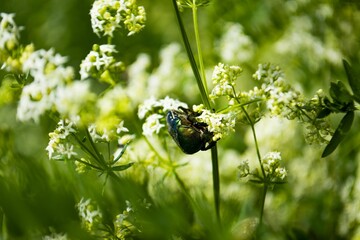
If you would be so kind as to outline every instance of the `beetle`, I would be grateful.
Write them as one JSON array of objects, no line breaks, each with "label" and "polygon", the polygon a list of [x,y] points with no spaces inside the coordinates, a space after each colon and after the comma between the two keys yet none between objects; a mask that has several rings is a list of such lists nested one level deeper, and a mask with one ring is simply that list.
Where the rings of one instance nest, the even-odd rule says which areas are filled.
[{"label": "beetle", "polygon": [[217,143],[213,139],[214,134],[207,129],[207,124],[196,120],[196,117],[201,114],[188,109],[183,107],[179,107],[178,110],[171,110],[167,112],[166,120],[169,133],[182,151],[187,154],[193,154],[201,150],[204,151],[209,149]]}]

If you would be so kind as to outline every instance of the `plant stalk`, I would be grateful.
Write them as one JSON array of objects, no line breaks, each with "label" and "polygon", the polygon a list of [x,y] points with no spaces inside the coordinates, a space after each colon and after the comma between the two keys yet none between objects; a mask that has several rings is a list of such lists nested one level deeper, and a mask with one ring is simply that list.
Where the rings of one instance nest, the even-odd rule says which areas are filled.
[{"label": "plant stalk", "polygon": [[215,208],[216,218],[219,224],[221,222],[220,219],[220,186],[219,169],[218,160],[217,145],[216,145],[211,148],[212,165],[213,185],[214,202]]},{"label": "plant stalk", "polygon": [[193,18],[194,32],[197,50],[199,67],[200,68],[200,72],[203,85],[205,90],[206,96],[208,96],[208,91],[206,78],[204,64],[202,53],[200,38],[199,32],[197,7],[196,2],[196,0],[193,0],[192,10],[193,14],[192,13]]},{"label": "plant stalk", "polygon": [[176,0],[173,0],[173,4],[181,34],[185,47],[191,66],[195,77],[197,82],[198,87],[201,95],[202,101],[206,108],[208,109],[212,109],[211,106],[207,93],[207,90],[205,90],[205,87],[195,60],[186,32],[180,14],[180,12],[177,5]]},{"label": "plant stalk", "polygon": [[[206,80],[205,71],[204,69],[202,53],[200,45],[200,41],[198,25],[196,0],[193,0],[193,4],[192,8],[193,12],[193,19],[195,35],[200,68],[201,74],[197,65],[183,24],[177,4],[176,0],[173,0],[173,4],[175,11],[181,34],[185,47],[192,69],[197,82],[198,87],[201,95],[202,101],[204,105],[207,109],[212,110],[212,107],[208,95]],[[220,224],[220,188],[219,169],[218,160],[217,145],[211,148],[213,186],[214,200],[216,219]]]}]

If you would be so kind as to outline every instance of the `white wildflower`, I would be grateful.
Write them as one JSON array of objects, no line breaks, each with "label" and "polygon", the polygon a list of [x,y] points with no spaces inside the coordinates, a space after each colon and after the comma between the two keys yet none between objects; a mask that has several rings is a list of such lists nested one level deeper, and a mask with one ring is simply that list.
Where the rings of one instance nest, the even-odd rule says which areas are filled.
[{"label": "white wildflower", "polygon": [[242,71],[242,69],[238,66],[232,66],[226,65],[222,63],[219,63],[214,69],[212,77],[212,82],[213,80],[214,87],[210,95],[210,99],[215,99],[222,96],[227,96],[229,99],[237,97],[235,91],[235,82],[237,78],[238,78]]},{"label": "white wildflower", "polygon": [[225,29],[224,33],[218,41],[217,44],[217,50],[223,61],[227,63],[241,63],[248,62],[253,57],[254,53],[254,44],[251,38],[245,34],[242,26],[238,23],[225,23]]},{"label": "white wildflower", "polygon": [[14,19],[15,14],[11,13],[11,14],[4,13],[0,13],[1,20],[0,23],[0,51],[3,50],[13,50],[19,43],[20,34],[20,30],[22,30],[22,27],[18,27],[15,22]]},{"label": "white wildflower", "polygon": [[[235,112],[231,112],[226,114],[217,113],[213,113],[208,110],[204,109],[201,112],[200,116],[196,117],[196,119],[200,122],[206,123],[208,131],[212,132],[214,134],[213,139],[213,141],[216,141],[222,138],[235,131],[236,116]],[[192,108],[195,112],[195,110],[199,111],[200,107],[196,106]]]},{"label": "white wildflower", "polygon": [[122,28],[122,23],[128,30],[130,35],[140,31],[145,25],[146,16],[145,9],[141,6],[137,6],[135,0],[96,0],[93,4],[91,11],[90,9],[91,23],[94,32],[99,36],[108,36],[112,37],[116,29]]},{"label": "white wildflower", "polygon": [[147,117],[145,122],[142,127],[143,131],[143,134],[146,136],[150,136],[154,134],[158,134],[162,128],[166,126],[159,121],[162,119],[164,119],[164,116],[159,114],[153,114],[148,117]]},{"label": "white wildflower", "polygon": [[95,206],[91,203],[91,199],[84,200],[83,197],[77,205],[77,207],[79,214],[80,218],[81,218],[83,223],[88,230],[90,230],[92,229],[94,224],[102,219],[102,214],[98,208],[95,209]]}]

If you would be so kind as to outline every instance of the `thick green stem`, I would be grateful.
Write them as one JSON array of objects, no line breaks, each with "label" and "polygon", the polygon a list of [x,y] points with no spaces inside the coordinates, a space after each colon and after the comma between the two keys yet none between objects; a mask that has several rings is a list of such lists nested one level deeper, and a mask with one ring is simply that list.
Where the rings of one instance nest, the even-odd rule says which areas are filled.
[{"label": "thick green stem", "polygon": [[[185,47],[192,69],[198,85],[203,103],[207,109],[212,110],[212,107],[208,95],[205,73],[203,62],[202,52],[201,50],[199,33],[197,17],[197,9],[196,2],[197,1],[193,0],[193,7],[192,5],[194,27],[197,49],[201,74],[200,73],[193,54],[182,20],[180,14],[180,12],[177,5],[176,0],[173,0],[173,4],[175,11],[181,34]],[[220,224],[220,186],[219,171],[218,160],[217,145],[211,148],[212,165],[213,179],[213,187],[215,208],[216,218]]]},{"label": "thick green stem", "polygon": [[218,158],[217,147],[216,145],[211,148],[212,164],[213,185],[214,202],[215,206],[216,217],[218,222],[220,223],[220,184],[219,171]]},{"label": "thick green stem", "polygon": [[269,185],[265,182],[263,187],[263,191],[261,201],[261,207],[260,211],[259,224],[261,227],[262,223],[263,215],[265,204],[266,197],[268,186]]}]

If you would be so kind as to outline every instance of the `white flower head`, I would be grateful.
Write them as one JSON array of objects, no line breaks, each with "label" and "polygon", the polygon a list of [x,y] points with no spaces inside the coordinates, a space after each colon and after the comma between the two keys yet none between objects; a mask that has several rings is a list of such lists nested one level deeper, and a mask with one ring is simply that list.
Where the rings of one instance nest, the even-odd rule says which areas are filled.
[{"label": "white flower head", "polygon": [[123,62],[117,62],[113,55],[113,54],[117,52],[114,45],[107,44],[99,45],[95,44],[90,52],[86,57],[80,64],[80,71],[81,79],[85,79],[91,77],[101,77],[101,73],[102,74],[107,70],[117,69],[116,70],[123,68]]},{"label": "white flower head", "polygon": [[153,114],[148,117],[147,117],[145,122],[142,127],[143,131],[143,134],[146,136],[150,136],[154,134],[158,134],[163,127],[165,127],[165,126],[160,120],[164,119],[164,116],[159,114]]},{"label": "white flower head", "polygon": [[48,110],[53,110],[57,101],[57,88],[60,88],[71,82],[74,76],[74,72],[72,68],[63,66],[66,61],[66,57],[56,54],[53,49],[48,50],[48,51],[41,49],[30,54],[23,63],[22,69],[25,73],[29,73],[33,77],[34,81],[24,87],[20,99],[17,111],[17,118],[22,121],[33,120],[37,122],[42,114]]},{"label": "white flower head", "polygon": [[213,113],[210,111],[201,107],[197,106],[193,106],[193,110],[202,114],[199,116],[195,118],[200,122],[206,123],[208,131],[212,132],[214,135],[212,140],[217,141],[222,138],[235,131],[236,117],[236,116],[235,112],[230,112],[226,114],[218,113]]},{"label": "white flower head", "polygon": [[138,116],[140,119],[144,119],[147,114],[154,112],[165,114],[167,111],[172,110],[177,110],[179,107],[188,108],[187,104],[178,100],[171,98],[167,96],[163,99],[157,100],[156,98],[152,97],[144,101],[144,103],[139,106],[138,112]]},{"label": "white flower head", "polygon": [[164,112],[166,112],[170,110],[178,109],[180,107],[186,108],[188,107],[187,104],[180,101],[176,99],[173,99],[167,96],[163,99],[160,99],[159,101],[159,105],[162,106]]},{"label": "white flower head", "polygon": [[264,157],[262,161],[262,164],[265,172],[268,177],[273,180],[283,180],[286,178],[287,174],[287,172],[285,168],[281,167],[281,160],[282,160],[280,152],[268,152]]},{"label": "white flower head", "polygon": [[240,163],[238,167],[239,171],[239,177],[242,178],[246,177],[250,174],[250,170],[249,161],[247,160],[245,160],[241,162]]},{"label": "white flower head", "polygon": [[66,117],[72,120],[75,120],[85,106],[95,99],[95,94],[90,91],[90,86],[88,81],[75,81],[63,87],[57,87],[55,94],[56,101],[54,102],[56,109],[60,114],[61,116]]},{"label": "white flower head", "polygon": [[74,122],[70,121],[67,119],[61,119],[58,123],[56,128],[53,132],[49,133],[49,142],[47,148],[46,146],[46,150],[48,153],[49,159],[66,156],[69,160],[72,156],[74,156],[78,154],[73,150],[74,146],[66,142],[65,141],[68,136],[72,134],[77,132]]},{"label": "white flower head", "polygon": [[139,119],[144,119],[147,114],[153,110],[153,108],[158,106],[159,104],[156,98],[154,97],[152,97],[146,100],[140,105],[139,106],[138,111],[138,115]]},{"label": "white flower head", "polygon": [[254,53],[254,44],[251,38],[245,34],[242,25],[238,23],[227,23],[225,26],[225,31],[217,43],[217,49],[223,61],[230,63],[237,63],[240,61],[241,63],[249,61],[253,57]]},{"label": "white flower head", "polygon": [[144,7],[136,5],[136,0],[96,0],[93,5],[90,11],[91,20],[91,24],[94,32],[99,36],[108,36],[113,37],[115,30],[121,28],[123,24],[128,31],[130,35],[140,31],[145,25],[146,15]]},{"label": "white flower head", "polygon": [[88,230],[91,230],[96,222],[99,222],[102,218],[102,214],[98,207],[94,206],[94,205],[91,201],[91,199],[86,199],[86,200],[82,198],[78,204],[77,205],[78,212],[80,217],[81,218],[83,223]]},{"label": "white flower head", "polygon": [[235,82],[240,75],[242,71],[242,69],[238,66],[232,66],[226,65],[222,63],[219,63],[214,69],[212,76],[212,80],[214,85],[214,87],[210,95],[210,98],[214,100],[215,99],[222,96],[225,96],[231,99],[236,97],[235,88]]},{"label": "white flower head", "polygon": [[4,13],[0,13],[1,20],[0,23],[0,50],[12,50],[18,45],[19,45],[20,32],[23,28],[22,27],[18,27],[15,22],[14,19],[15,14],[11,13],[11,14]]}]

